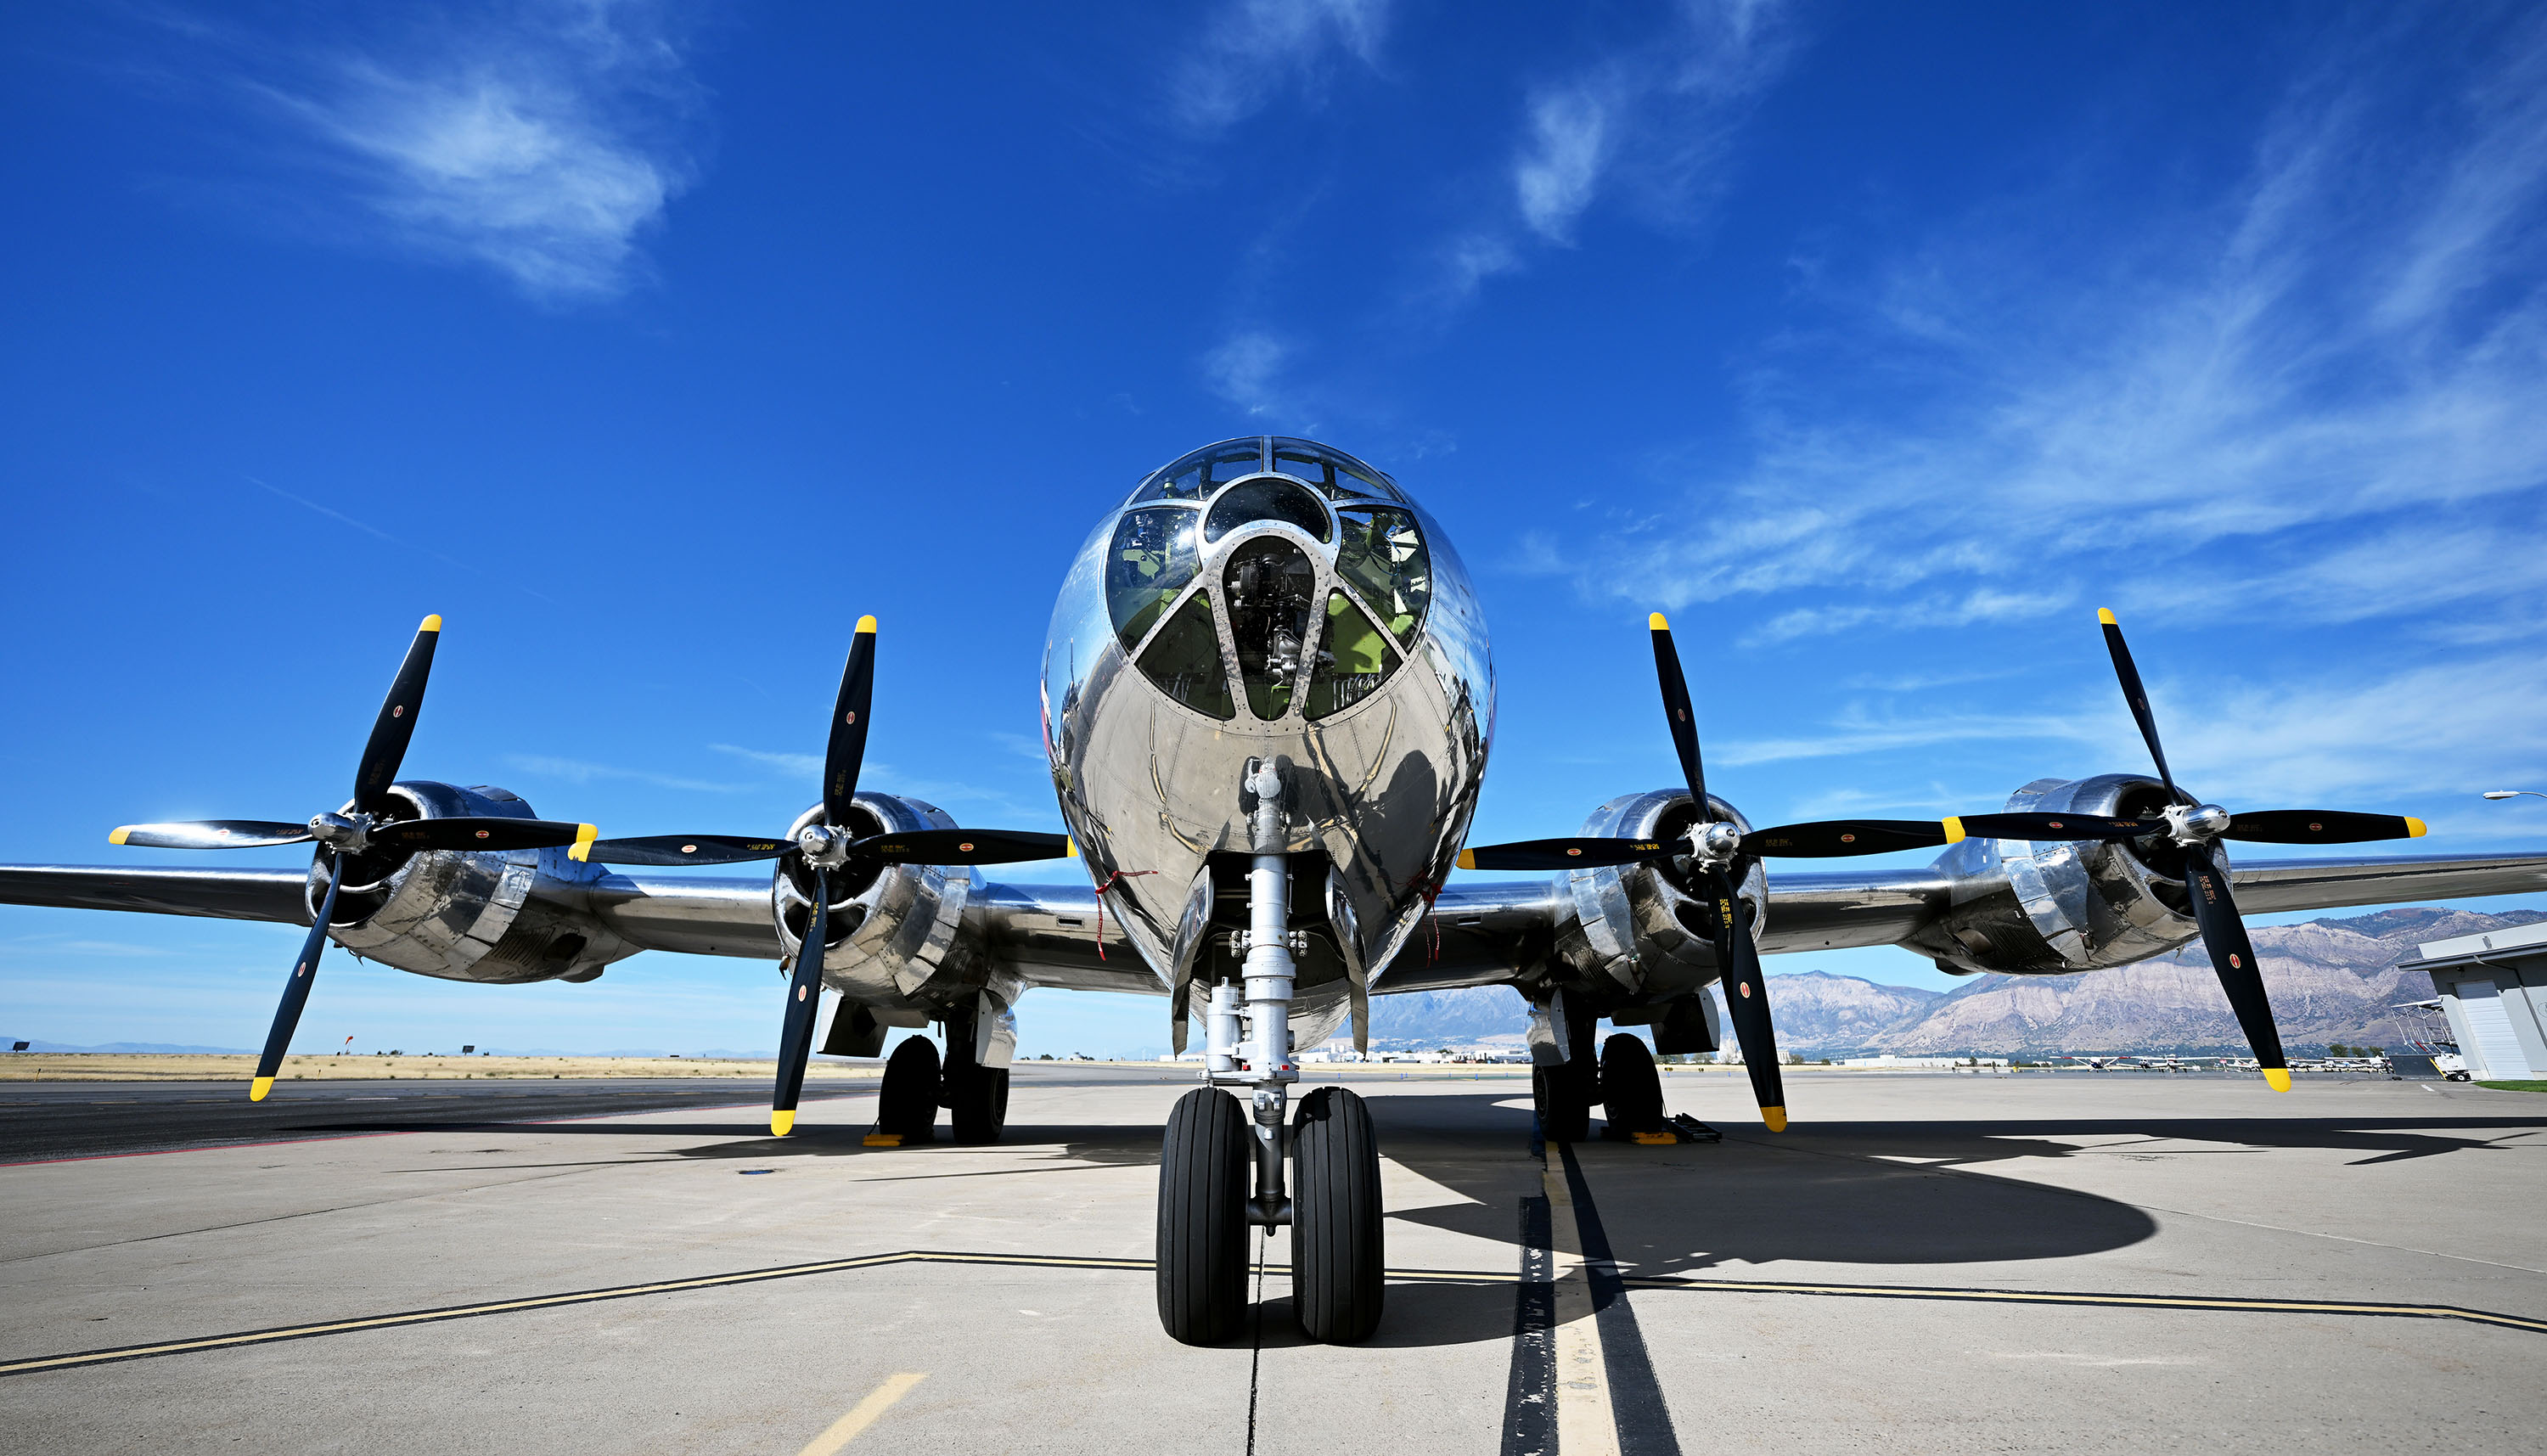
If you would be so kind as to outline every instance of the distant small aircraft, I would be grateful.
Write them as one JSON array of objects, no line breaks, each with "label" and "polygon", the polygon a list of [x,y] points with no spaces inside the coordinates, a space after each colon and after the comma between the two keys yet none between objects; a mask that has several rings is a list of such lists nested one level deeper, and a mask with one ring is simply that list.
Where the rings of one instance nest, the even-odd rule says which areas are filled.
[{"label": "distant small aircraft", "polygon": [[[1364,1049],[1369,994],[1509,985],[1531,1002],[1536,1108],[1550,1141],[1582,1139],[1594,1103],[1630,1131],[1661,1126],[1663,1097],[1643,1039],[1597,1036],[1601,1021],[1647,1027],[1660,1054],[1713,1053],[1726,1039],[1707,987],[1719,981],[1765,1125],[1788,1123],[1762,954],[1899,944],[1956,971],[2058,976],[2140,961],[2202,939],[2265,1079],[2286,1090],[2288,1068],[2240,914],[2547,889],[2547,854],[2229,863],[2228,841],[2319,846],[2420,836],[2418,819],[2335,811],[2238,812],[2202,802],[2172,779],[2142,681],[2112,613],[2099,613],[2114,671],[2156,770],[2028,782],[1996,813],[1929,820],[1842,819],[1757,828],[1704,780],[1696,708],[1734,718],[1757,703],[1752,673],[1731,664],[1728,622],[1710,623],[1695,696],[1664,617],[1647,623],[1678,780],[1609,800],[1572,836],[1464,848],[1494,734],[1495,684],[1482,606],[1442,527],[1388,476],[1349,454],[1307,440],[1251,436],[1204,447],[1149,473],[1097,524],[1064,579],[1044,652],[1041,736],[1067,836],[962,827],[926,802],[859,787],[876,665],[876,619],[851,616],[819,572],[783,622],[809,632],[856,626],[827,734],[821,799],[781,832],[601,839],[591,824],[540,819],[510,791],[397,778],[442,628],[424,620],[359,758],[351,800],[302,820],[129,824],[113,843],[173,849],[315,844],[306,870],[0,866],[0,901],[308,924],[250,1089],[270,1089],[329,941],[417,975],[483,983],[584,982],[648,948],[777,961],[788,975],[771,1131],[791,1131],[825,987],[839,993],[823,1052],[874,1057],[891,1027],[943,1027],[945,1046],[903,1040],[879,1088],[879,1133],[927,1138],[942,1105],[960,1141],[996,1140],[1006,1121],[1016,1000],[1034,986],[1165,993],[1174,1047],[1202,1019],[1204,1080],[1169,1117],[1160,1179],[1159,1308],[1175,1338],[1214,1343],[1241,1328],[1250,1225],[1294,1225],[1296,1310],[1312,1338],[1359,1341],[1380,1318],[1383,1268],[1377,1138],[1358,1096],[1322,1087],[1291,1103],[1296,1044],[1321,1042],[1348,1021]],[[961,560],[954,558],[926,640],[933,671],[969,671]],[[1943,848],[1924,869],[1769,875],[1767,861]],[[1088,878],[1072,885],[989,884],[975,867],[1082,854]],[[1452,868],[1540,872],[1544,879],[1447,886]],[[771,861],[766,878],[699,878],[662,871]]]}]

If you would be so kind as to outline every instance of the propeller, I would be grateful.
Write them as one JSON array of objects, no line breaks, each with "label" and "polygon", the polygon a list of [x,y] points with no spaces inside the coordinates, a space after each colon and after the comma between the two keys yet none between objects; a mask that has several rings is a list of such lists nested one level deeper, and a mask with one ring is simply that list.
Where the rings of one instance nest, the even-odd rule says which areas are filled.
[{"label": "propeller", "polygon": [[806,827],[791,839],[710,835],[665,835],[597,840],[570,852],[587,862],[642,866],[720,865],[794,857],[813,877],[813,906],[801,947],[792,968],[784,1012],[770,1124],[775,1137],[792,1132],[810,1056],[822,985],[831,877],[854,864],[975,865],[1054,858],[1077,853],[1067,836],[1046,833],[953,828],[854,836],[847,832],[868,730],[874,671],[875,617],[865,616],[858,621],[831,721],[823,778],[823,822]]},{"label": "propeller", "polygon": [[[1771,1131],[1783,1131],[1788,1121],[1764,978],[1751,932],[1751,907],[1739,898],[1737,864],[1745,855],[1776,854],[1811,855],[1876,853],[1923,842],[1944,843],[1942,826],[1932,821],[1849,821],[1786,826],[1745,835],[1732,823],[1713,820],[1687,682],[1664,615],[1649,616],[1659,688],[1675,749],[1692,802],[1701,816],[1682,841],[1596,837],[1542,839],[1465,849],[1456,860],[1461,869],[1557,870],[1659,861],[1688,856],[1711,903],[1716,956],[1737,1040],[1764,1122]],[[1893,842],[1871,842],[1888,833]]]},{"label": "propeller", "polygon": [[251,1081],[250,1100],[267,1097],[309,994],[349,859],[376,849],[506,850],[591,844],[597,832],[591,824],[493,816],[390,819],[396,805],[389,794],[409,743],[439,639],[442,619],[436,614],[423,620],[388,694],[358,762],[353,803],[348,812],[319,814],[301,823],[255,820],[214,820],[125,825],[110,833],[111,843],[133,847],[192,849],[247,848],[316,841],[329,860],[327,889],[287,985]]},{"label": "propeller", "polygon": [[2143,682],[2114,613],[2099,609],[2099,621],[2124,695],[2170,800],[2151,832],[2160,835],[2149,857],[2161,872],[2172,870],[2185,885],[2196,924],[2234,1012],[2267,1081],[2277,1092],[2290,1089],[2289,1071],[2251,942],[2232,895],[2231,876],[2217,841],[2228,839],[2286,844],[2346,843],[2422,836],[2426,825],[2413,817],[2327,811],[2271,811],[2234,814],[2218,806],[2200,804],[2173,781]]}]

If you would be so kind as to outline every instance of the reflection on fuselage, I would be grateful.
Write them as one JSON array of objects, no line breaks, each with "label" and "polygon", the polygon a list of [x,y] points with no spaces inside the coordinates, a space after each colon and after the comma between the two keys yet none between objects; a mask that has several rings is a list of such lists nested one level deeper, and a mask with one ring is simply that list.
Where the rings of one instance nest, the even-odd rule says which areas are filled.
[{"label": "reflection on fuselage", "polygon": [[[1302,1014],[1332,1026],[1351,968],[1385,965],[1415,926],[1449,871],[1472,811],[1492,730],[1493,683],[1484,626],[1463,567],[1438,526],[1387,477],[1355,458],[1309,441],[1256,436],[1212,445],[1153,472],[1086,542],[1056,603],[1044,676],[1047,746],[1063,814],[1132,941],[1165,978],[1178,916],[1205,876],[1233,890],[1251,842],[1241,779],[1250,760],[1274,760],[1285,773],[1294,927],[1310,936],[1299,962]],[[1236,960],[1216,944],[1200,960],[1197,984],[1235,973]],[[1213,923],[1242,924],[1242,896],[1224,894]]]}]

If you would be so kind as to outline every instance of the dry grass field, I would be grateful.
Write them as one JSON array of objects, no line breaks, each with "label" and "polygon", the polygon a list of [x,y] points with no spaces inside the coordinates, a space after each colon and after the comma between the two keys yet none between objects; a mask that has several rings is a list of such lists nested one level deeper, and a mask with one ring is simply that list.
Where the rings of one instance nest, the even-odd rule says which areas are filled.
[{"label": "dry grass field", "polygon": [[[774,1064],[764,1061],[664,1058],[440,1056],[296,1056],[285,1059],[278,1080],[398,1079],[403,1080],[628,1077],[633,1078],[698,1077],[770,1078]],[[0,1057],[0,1081],[51,1081],[248,1080],[256,1059],[248,1055],[20,1054]],[[882,1064],[815,1061],[807,1073],[813,1081],[879,1077]]]}]

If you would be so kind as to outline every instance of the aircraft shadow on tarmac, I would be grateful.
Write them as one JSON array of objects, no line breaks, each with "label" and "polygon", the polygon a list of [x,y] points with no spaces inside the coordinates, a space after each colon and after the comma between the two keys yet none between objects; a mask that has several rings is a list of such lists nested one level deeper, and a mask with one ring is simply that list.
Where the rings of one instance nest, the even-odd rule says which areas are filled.
[{"label": "aircraft shadow on tarmac", "polygon": [[[1577,1150],[1615,1254],[1625,1273],[1651,1276],[1785,1264],[1904,1266],[2055,1260],[2120,1248],[2152,1237],[2157,1226],[2143,1210],[2110,1198],[1982,1172],[1988,1164],[2021,1158],[2235,1157],[2277,1149],[2357,1153],[2350,1165],[2494,1152],[2547,1131],[2545,1110],[2537,1116],[2436,1116],[2410,1118],[2216,1118],[1801,1123],[1777,1136],[1736,1125],[1721,1144],[1649,1149],[1593,1141]],[[1388,1157],[1464,1200],[1397,1212],[1394,1221],[1475,1238],[1506,1250],[1477,1283],[1400,1283],[1390,1287],[1388,1316],[1371,1343],[1387,1346],[1454,1345],[1510,1336],[1522,1233],[1520,1200],[1537,1193],[1539,1164],[1528,1156],[1529,1115],[1503,1092],[1369,1100]],[[1157,1162],[1159,1131],[1155,1125],[1010,1124],[1003,1142],[1014,1151],[996,1167],[944,1166],[936,1155],[980,1152],[945,1140],[891,1151],[864,1147],[864,1126],[803,1124],[785,1141],[768,1137],[756,1113],[713,1120],[536,1122],[466,1121],[334,1123],[298,1132],[537,1132],[545,1137],[706,1140],[658,1154],[659,1160],[763,1161],[775,1157],[885,1156],[898,1166],[875,1181],[946,1179],[958,1189],[994,1179]],[[1287,1243],[1274,1242],[1259,1339],[1272,1348],[1301,1339],[1287,1306]]]}]

